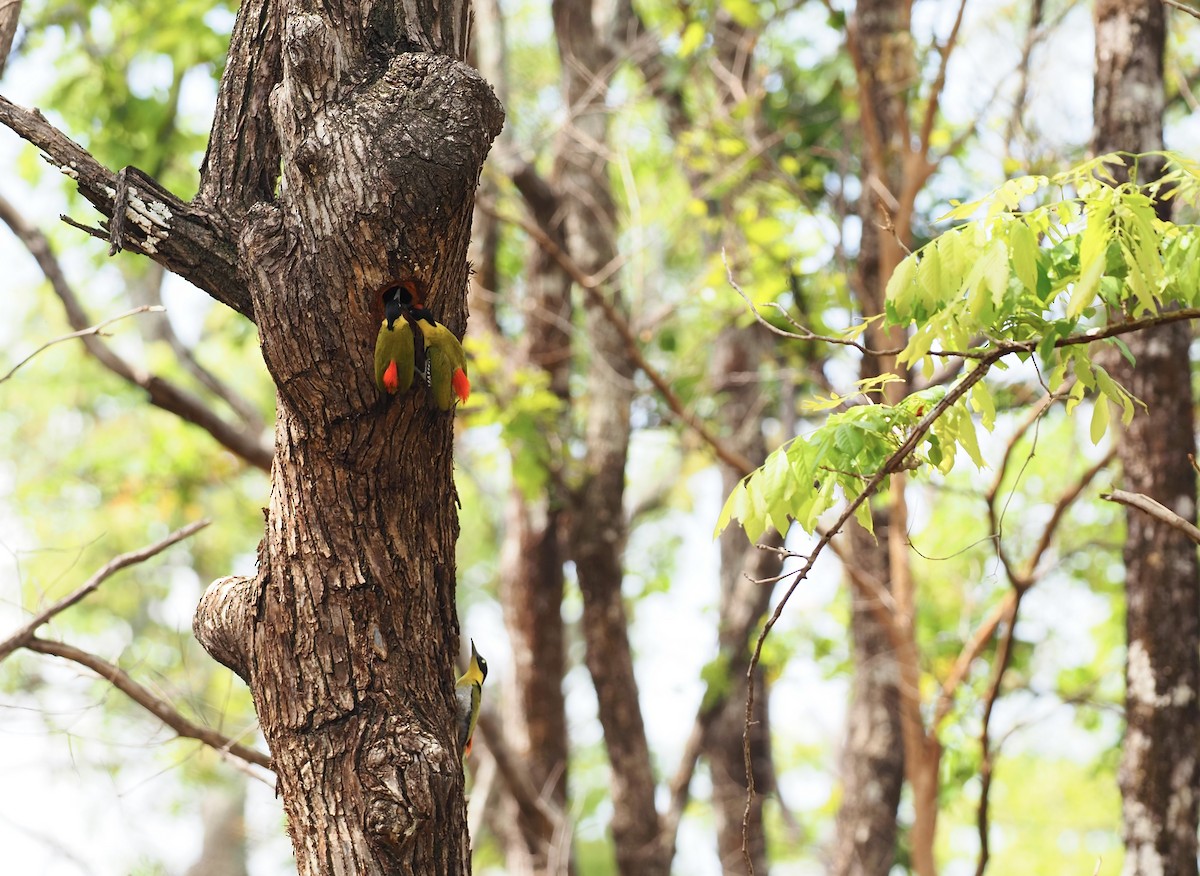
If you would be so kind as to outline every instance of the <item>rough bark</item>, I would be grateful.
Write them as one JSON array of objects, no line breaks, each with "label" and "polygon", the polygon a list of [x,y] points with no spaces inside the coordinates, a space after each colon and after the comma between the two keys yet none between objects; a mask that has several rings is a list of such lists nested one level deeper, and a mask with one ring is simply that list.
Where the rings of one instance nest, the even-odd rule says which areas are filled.
[{"label": "rough bark", "polygon": [[[584,328],[592,348],[586,375],[585,454],[582,475],[572,502],[568,539],[584,602],[582,626],[586,648],[586,663],[596,691],[606,750],[610,761],[613,814],[611,823],[618,871],[626,876],[667,876],[670,862],[658,840],[660,824],[655,802],[655,781],[643,722],[628,633],[628,619],[621,592],[626,526],[623,505],[626,460],[631,432],[630,409],[634,393],[633,368],[625,341],[596,295],[588,295],[584,309]],[[570,253],[584,271],[595,276],[616,257],[616,212],[602,149],[607,140],[606,84],[613,71],[606,35],[597,30],[592,0],[553,0],[552,13],[562,68],[562,93],[568,108],[568,121],[560,131],[557,151],[563,163],[557,189],[565,195],[567,241]],[[627,318],[620,290],[614,287],[597,293],[611,295],[610,305]]]},{"label": "rough bark", "polygon": [[[852,586],[851,632],[853,639],[854,670],[846,733],[840,766],[842,798],[836,821],[835,840],[831,850],[830,873],[852,876],[868,876],[889,873],[894,862],[897,835],[896,811],[904,778],[903,746],[899,722],[899,674],[890,640],[868,598]],[[878,542],[856,523],[847,527],[848,553],[856,559],[857,573],[870,575],[882,583],[888,580],[887,556],[879,545],[886,544],[887,532],[886,521],[877,518],[875,525]]]},{"label": "rough bark", "polygon": [[[1186,535],[1137,510],[1128,511],[1125,551],[1127,604],[1126,735],[1118,780],[1122,791],[1126,874],[1197,874],[1197,756],[1200,719],[1196,693],[1200,688],[1200,578],[1195,547]],[[1131,334],[1127,342],[1137,364],[1131,368],[1122,359],[1114,374],[1148,408],[1132,420],[1120,442],[1125,489],[1152,497],[1188,521],[1196,521],[1196,479],[1187,457],[1195,451],[1188,327],[1181,323]],[[1094,152],[1139,151],[1162,149],[1164,19],[1164,6],[1127,0],[1100,0],[1095,6],[1096,60]],[[1160,170],[1154,162],[1141,162],[1143,178]],[[1169,214],[1169,206],[1160,203],[1159,214]]]},{"label": "rough bark", "polygon": [[[840,876],[886,876],[895,860],[896,816],[905,770],[898,666],[895,651],[872,604],[852,586],[851,625],[855,670],[840,767],[842,794],[831,855],[831,872]],[[882,313],[886,281],[902,256],[896,236],[907,232],[898,226],[897,198],[903,182],[900,157],[908,152],[906,91],[917,79],[907,4],[878,0],[857,3],[848,34],[858,76],[864,146],[860,208],[862,228],[855,287],[864,315]],[[876,523],[878,538],[873,538],[854,523],[848,529],[850,552],[862,572],[872,575],[889,591],[893,586],[893,572],[907,569],[900,551],[893,558],[890,541],[904,536]],[[894,360],[867,355],[860,366],[864,378],[895,370]],[[868,335],[868,346],[877,349],[895,346],[895,339],[873,328]],[[892,402],[905,391],[899,383],[891,385]]]},{"label": "rough bark", "polygon": [[279,27],[280,0],[247,0],[239,9],[232,35],[226,70],[220,82],[214,120],[205,157],[201,167],[201,184],[196,200],[232,221],[240,221],[253,204],[272,200],[279,175],[280,148],[269,106],[270,95],[281,74]]},{"label": "rough bark", "polygon": [[[454,874],[470,872],[453,691],[458,632],[455,605],[454,545],[458,527],[451,473],[453,418],[433,411],[420,388],[397,400],[380,399],[370,365],[381,305],[376,290],[395,277],[414,276],[428,284],[428,307],[451,329],[460,333],[465,322],[466,254],[475,184],[489,145],[502,123],[502,111],[484,80],[460,61],[466,48],[466,3],[416,8],[385,3],[365,9],[352,2],[311,12],[295,6],[278,10],[282,67],[269,102],[283,168],[278,198],[249,207],[238,247],[268,369],[277,385],[276,445],[267,526],[255,579],[223,579],[212,587],[197,612],[195,628],[202,645],[247,680],[272,753],[300,874]],[[245,175],[213,164],[230,157],[218,148],[209,152],[208,173],[246,185]],[[251,4],[241,15],[263,14]]]},{"label": "rough bark", "polygon": [[[743,746],[746,692],[744,667],[730,674],[735,683],[718,707],[704,741],[704,753],[710,768],[719,860],[725,876],[740,876],[749,872],[743,850],[743,825],[748,785]],[[727,328],[718,336],[714,348],[712,371],[714,392],[723,392],[720,413],[731,446],[758,466],[766,459],[766,448],[761,429],[763,397],[761,384],[755,378],[774,338],[759,325],[746,328]],[[781,565],[778,554],[747,544],[744,533],[731,526],[719,538],[721,561],[719,614],[721,621],[719,643],[722,653],[744,653],[747,642],[746,632],[766,613],[773,587],[754,582],[779,575]],[[758,668],[755,674],[756,696],[749,740],[756,792],[751,801],[746,839],[753,872],[759,876],[768,873],[767,846],[763,820],[763,801],[774,788],[765,672]],[[730,493],[745,473],[722,465],[724,493]],[[773,534],[767,543],[779,546],[783,541]]]}]

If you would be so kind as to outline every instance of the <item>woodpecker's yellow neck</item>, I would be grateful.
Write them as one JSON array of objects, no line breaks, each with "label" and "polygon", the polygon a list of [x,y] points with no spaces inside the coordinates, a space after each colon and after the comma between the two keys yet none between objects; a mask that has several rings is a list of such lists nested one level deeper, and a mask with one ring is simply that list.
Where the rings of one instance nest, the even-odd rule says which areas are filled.
[{"label": "woodpecker's yellow neck", "polygon": [[457,686],[476,685],[481,687],[486,677],[487,672],[486,663],[476,650],[472,641],[472,649],[470,662],[466,671],[457,681]]}]

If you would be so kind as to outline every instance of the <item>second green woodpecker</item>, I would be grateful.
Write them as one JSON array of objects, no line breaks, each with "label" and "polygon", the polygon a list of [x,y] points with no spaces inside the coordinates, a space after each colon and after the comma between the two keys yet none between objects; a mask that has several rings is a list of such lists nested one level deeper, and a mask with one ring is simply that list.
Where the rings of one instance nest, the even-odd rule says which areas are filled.
[{"label": "second green woodpecker", "polygon": [[473,734],[477,723],[481,701],[483,683],[487,675],[487,661],[480,656],[471,639],[471,658],[466,672],[457,679],[456,691],[458,722],[458,739],[463,758],[470,754],[473,742]]}]

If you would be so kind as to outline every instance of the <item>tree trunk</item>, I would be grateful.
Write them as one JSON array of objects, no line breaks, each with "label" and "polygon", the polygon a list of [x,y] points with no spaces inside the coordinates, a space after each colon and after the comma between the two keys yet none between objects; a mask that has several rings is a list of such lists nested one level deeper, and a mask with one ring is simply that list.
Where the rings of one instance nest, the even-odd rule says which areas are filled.
[{"label": "tree trunk", "polygon": [[[1186,536],[1138,511],[1128,511],[1125,551],[1127,604],[1126,735],[1118,780],[1122,791],[1127,874],[1197,874],[1197,758],[1200,715],[1195,692],[1200,689],[1200,580],[1195,547]],[[1127,342],[1137,364],[1132,369],[1122,359],[1114,369],[1116,378],[1148,406],[1130,424],[1120,442],[1126,490],[1149,495],[1189,521],[1196,518],[1195,474],[1187,458],[1195,449],[1188,325],[1180,323],[1129,335]],[[1094,151],[1098,154],[1118,150],[1138,152],[1162,149],[1163,73],[1165,14],[1163,5],[1132,0],[1099,0],[1096,5],[1096,63]],[[1143,180],[1160,171],[1160,162],[1142,161]],[[1169,214],[1169,205],[1159,203],[1160,216]]]},{"label": "tree trunk", "polygon": [[201,855],[187,870],[183,876],[248,876],[246,830],[244,810],[246,801],[245,780],[238,775],[226,783],[206,789],[201,800],[204,835]]},{"label": "tree trunk", "polygon": [[[567,811],[567,768],[568,748],[563,681],[565,669],[565,628],[562,616],[565,550],[562,535],[564,498],[559,462],[548,460],[546,487],[536,495],[526,495],[517,484],[511,488],[506,516],[505,538],[501,559],[502,594],[506,623],[512,642],[519,707],[514,722],[532,784],[562,811]],[[571,362],[570,323],[570,280],[540,247],[530,253],[527,273],[526,324],[514,360],[520,366],[542,369],[550,378],[550,389],[566,403]],[[510,848],[510,869],[514,864],[512,854],[529,859],[518,865],[535,874],[560,871],[549,858],[551,837],[540,836],[537,826],[518,814],[524,850]],[[557,434],[565,435],[569,425],[562,421]]]},{"label": "tree trunk", "polygon": [[[895,857],[897,807],[905,774],[905,747],[901,722],[900,672],[894,647],[881,622],[877,606],[856,587],[851,587],[851,625],[855,670],[841,762],[842,797],[831,855],[831,872],[839,876],[887,876]],[[917,80],[907,4],[883,0],[865,0],[856,5],[848,36],[857,71],[864,144],[862,172],[863,188],[859,211],[862,226],[855,291],[864,315],[882,313],[887,280],[901,257],[897,236],[908,233],[896,211],[903,180],[900,157],[908,151],[905,91]],[[875,539],[852,522],[846,534],[857,573],[869,575],[883,587],[892,591],[896,573],[907,574],[905,545],[894,551],[889,543],[906,535],[887,526],[884,516],[877,514]],[[863,356],[862,378],[896,371],[894,357]],[[896,337],[873,328],[868,333],[868,346],[877,349],[897,346]],[[900,383],[890,385],[889,401],[896,401],[905,391]]]},{"label": "tree trunk", "polygon": [[[469,14],[464,1],[434,6],[344,4],[314,12],[295,4],[278,11],[282,66],[269,102],[284,173],[277,198],[248,207],[238,252],[268,368],[277,386],[276,448],[257,577],[221,579],[208,588],[194,623],[201,644],[248,682],[272,754],[300,875],[470,873],[460,755],[455,737],[454,658],[458,651],[454,555],[458,527],[452,473],[453,418],[431,408],[421,386],[400,399],[382,398],[374,385],[372,350],[381,315],[378,289],[397,277],[414,277],[428,285],[427,305],[449,328],[460,333],[465,322],[466,257],[474,190],[484,157],[502,122],[502,110],[485,82],[463,63]],[[229,171],[243,157],[228,126],[247,124],[232,100],[215,120],[206,171],[229,183],[201,186],[216,205],[245,203],[246,175]],[[275,9],[243,5],[226,77],[248,67],[242,52],[270,57],[270,48],[237,36],[249,14],[271,17]],[[222,82],[222,94],[240,92],[237,83]]]},{"label": "tree trunk", "polygon": [[[743,739],[747,690],[744,671],[731,672],[731,684],[705,737],[703,750],[711,771],[712,801],[717,830],[717,845],[722,872],[728,876],[742,876],[748,872],[743,851],[743,824],[748,784],[744,758]],[[725,328],[716,339],[710,375],[714,393],[723,393],[719,416],[725,428],[728,447],[760,466],[767,452],[761,429],[763,396],[757,373],[770,348],[773,336],[757,324],[747,328]],[[748,643],[734,640],[735,631],[754,629],[768,606],[773,587],[754,582],[780,574],[779,555],[747,544],[744,533],[732,526],[720,535],[721,564],[719,613],[721,626],[719,643],[722,653],[741,653]],[[769,693],[761,667],[755,673],[756,695],[749,738],[756,793],[751,802],[747,835],[747,848],[755,876],[766,876],[768,869],[766,838],[763,823],[763,800],[774,788],[768,709]],[[745,474],[722,465],[724,493],[729,494]],[[771,544],[782,545],[778,536],[765,539]],[[748,612],[754,620],[748,624],[741,615]]]},{"label": "tree trunk", "polygon": [[[584,329],[592,347],[586,375],[585,452],[581,478],[574,490],[568,537],[584,603],[582,624],[588,669],[597,694],[599,716],[610,763],[613,812],[611,824],[618,870],[624,876],[667,876],[670,864],[659,840],[660,820],[655,804],[656,785],[640,707],[622,591],[626,529],[623,504],[626,461],[631,433],[630,410],[634,395],[633,368],[625,342],[599,298],[609,296],[608,305],[625,317],[627,311],[618,286],[590,291],[584,301]],[[554,0],[551,5],[561,65],[562,93],[570,115],[559,134],[558,153],[562,161],[560,190],[571,195],[565,202],[567,239],[572,257],[586,273],[595,277],[616,258],[616,214],[603,147],[607,140],[606,84],[615,67],[605,33],[598,32],[592,0]]]}]

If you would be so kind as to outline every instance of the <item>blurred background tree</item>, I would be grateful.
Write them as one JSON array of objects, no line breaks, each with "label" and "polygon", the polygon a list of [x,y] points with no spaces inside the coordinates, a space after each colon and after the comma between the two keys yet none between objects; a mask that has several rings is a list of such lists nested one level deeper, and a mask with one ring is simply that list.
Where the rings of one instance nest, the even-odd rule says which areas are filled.
[{"label": "blurred background tree", "polygon": [[[772,545],[751,549],[737,532],[709,541],[724,495],[773,448],[825,419],[801,403],[896,366],[819,340],[881,310],[883,285],[902,254],[935,236],[953,199],[977,196],[1011,175],[1065,168],[1091,144],[1092,10],[1086,3],[587,2],[477,2],[473,60],[498,90],[509,119],[480,182],[468,342],[477,388],[458,439],[460,618],[492,666],[470,779],[476,872],[743,874],[745,647],[768,609],[773,587],[749,582],[786,573]],[[1123,698],[1122,515],[1096,497],[1118,475],[1060,406],[1029,417],[1041,390],[1033,370],[1015,367],[996,381],[997,429],[983,448],[993,474],[962,468],[894,490],[875,507],[877,540],[853,532],[825,559],[767,640],[751,742],[757,796],[746,820],[754,872],[880,874],[917,867],[913,848],[931,848],[945,873],[974,872],[980,859],[979,802],[989,798],[989,873],[1121,871],[1122,821],[1117,781]],[[252,570],[266,496],[273,398],[251,324],[141,258],[117,255],[54,218],[84,211],[62,176],[9,136],[0,141],[17,171],[0,180],[13,235],[0,241],[10,285],[3,370],[45,341],[141,304],[167,306],[110,326],[109,337],[55,345],[0,385],[6,563],[2,636],[111,558],[205,515],[213,525],[58,616],[51,632],[121,666],[194,721],[253,744],[253,708],[242,686],[194,645],[189,618],[207,581]],[[247,779],[204,745],[174,735],[90,673],[21,651],[1,667],[5,770],[31,790],[0,811],[0,835],[45,872],[286,873],[292,867],[269,777]],[[195,0],[172,4],[25,1],[2,93],[40,108],[109,167],[141,166],[185,199],[194,193],[234,9]],[[961,683],[938,733],[938,769],[906,793],[897,666],[854,577],[912,594],[921,686],[936,687],[961,670]],[[1036,545],[1066,491],[1086,478],[1084,493],[1064,511],[1009,639],[1008,671],[992,691],[999,636],[959,667],[963,647],[1010,588],[994,545]],[[1166,146],[1195,153],[1196,21],[1170,11],[1164,86]],[[185,391],[219,422],[216,432],[146,403],[146,374]],[[747,301],[779,328],[810,328],[811,339],[782,338],[757,323]],[[937,827],[915,824],[920,804],[903,793],[933,795]],[[30,257],[43,234],[64,280]],[[888,390],[893,399],[928,384],[918,375]],[[217,850],[241,859],[200,869]],[[786,543],[799,553],[812,543],[797,532]],[[869,347],[896,345],[869,331]]]}]

